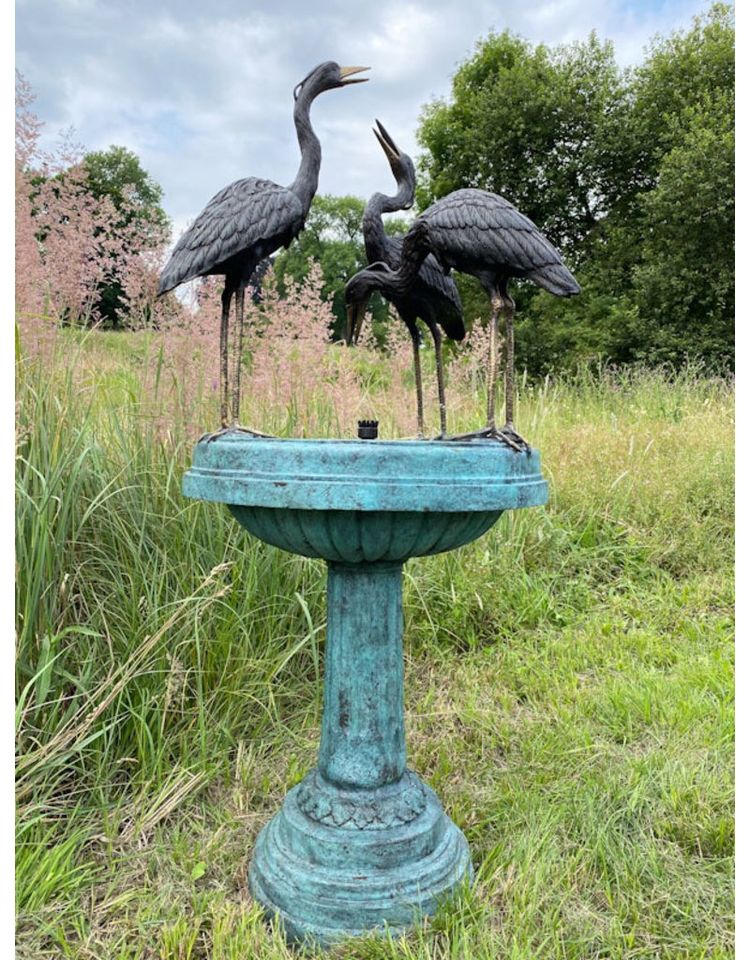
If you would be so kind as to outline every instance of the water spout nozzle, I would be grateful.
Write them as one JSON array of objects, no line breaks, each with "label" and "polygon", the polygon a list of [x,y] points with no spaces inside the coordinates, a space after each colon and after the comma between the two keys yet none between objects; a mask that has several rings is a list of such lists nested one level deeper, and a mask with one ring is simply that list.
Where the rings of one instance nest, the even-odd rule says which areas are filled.
[{"label": "water spout nozzle", "polygon": [[360,420],[358,423],[358,428],[357,435],[359,439],[378,439],[378,420]]}]

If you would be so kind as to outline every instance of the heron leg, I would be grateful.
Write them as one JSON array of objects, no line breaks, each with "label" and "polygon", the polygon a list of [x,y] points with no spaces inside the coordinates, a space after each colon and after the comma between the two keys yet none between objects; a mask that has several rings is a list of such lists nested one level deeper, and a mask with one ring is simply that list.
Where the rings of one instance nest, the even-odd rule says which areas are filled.
[{"label": "heron leg", "polygon": [[235,311],[234,380],[232,394],[232,402],[231,409],[232,425],[235,429],[239,424],[240,394],[240,388],[242,361],[242,354],[244,334],[244,315],[245,281],[238,285],[235,295]]},{"label": "heron leg", "polygon": [[488,363],[487,381],[487,430],[492,431],[496,430],[495,415],[495,399],[497,376],[498,352],[498,315],[502,305],[502,298],[494,294],[491,301],[492,308],[490,322],[490,329]]},{"label": "heron leg", "polygon": [[409,332],[412,339],[415,385],[417,400],[417,424],[418,428],[417,435],[418,439],[424,439],[424,413],[423,392],[421,368],[420,345],[419,333],[416,325],[409,324]]},{"label": "heron leg", "polygon": [[524,440],[516,430],[514,424],[515,381],[514,372],[514,322],[515,302],[506,292],[503,297],[503,311],[505,318],[506,329],[505,386],[505,426],[498,432],[505,440],[511,442],[522,449],[530,450],[529,444]]},{"label": "heron leg", "polygon": [[[220,331],[220,369],[221,391],[220,399],[221,417],[221,428],[214,432],[203,435],[198,442],[211,442],[229,433],[237,431],[260,437],[270,436],[238,426],[239,410],[239,391],[242,343],[242,329],[244,309],[244,297],[245,283],[236,288],[228,279],[222,294],[222,311]],[[234,389],[232,393],[231,404],[232,425],[229,424],[229,319],[232,296],[236,294],[237,325],[238,329],[235,333],[235,353],[236,363],[234,373]]]},{"label": "heron leg", "polygon": [[222,310],[220,332],[220,411],[221,425],[223,429],[228,427],[228,404],[229,384],[228,361],[228,334],[229,316],[232,293],[233,292],[228,281],[222,293]]},{"label": "heron leg", "polygon": [[[487,426],[480,431],[454,436],[449,439],[456,441],[479,439],[491,439],[501,441],[517,452],[529,452],[530,448],[527,442],[516,432],[512,422],[513,414],[513,317],[514,303],[508,295],[499,293],[492,298],[492,308],[488,368]],[[498,315],[502,308],[506,321],[506,358],[505,383],[506,425],[501,429],[497,428],[495,418],[495,398],[497,375],[498,349]]]},{"label": "heron leg", "polygon": [[440,432],[437,439],[441,439],[445,438],[447,431],[447,423],[445,389],[443,358],[442,353],[442,335],[439,326],[433,322],[428,324],[433,338],[435,351],[439,406],[440,420]]},{"label": "heron leg", "polygon": [[232,432],[239,432],[260,438],[272,436],[267,434],[239,425],[240,405],[240,392],[244,330],[245,291],[248,282],[243,280],[238,287],[235,295],[236,317],[234,382],[232,396],[232,423],[231,428]]},{"label": "heron leg", "polygon": [[505,427],[514,431],[514,329],[513,325],[515,305],[511,297],[506,293],[503,298],[503,311],[505,318],[506,329],[505,358],[505,410],[506,418]]}]

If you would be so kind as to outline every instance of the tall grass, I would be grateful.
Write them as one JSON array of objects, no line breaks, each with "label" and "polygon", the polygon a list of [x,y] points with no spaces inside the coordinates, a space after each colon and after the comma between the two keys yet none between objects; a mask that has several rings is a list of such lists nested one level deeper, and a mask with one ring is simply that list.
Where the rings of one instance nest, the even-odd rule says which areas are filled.
[{"label": "tall grass", "polygon": [[[566,380],[520,385],[520,430],[540,448],[551,491],[549,507],[505,515],[489,535],[461,551],[408,564],[405,589],[408,730],[411,762],[435,787],[472,844],[478,885],[407,941],[365,941],[339,951],[345,957],[715,957],[731,955],[732,782],[731,777],[732,385],[688,368],[678,373],[592,370]],[[43,357],[23,353],[18,372],[17,533],[18,955],[32,957],[282,957],[288,952],[244,894],[244,868],[256,831],[315,759],[324,632],[324,566],[251,541],[218,505],[186,501],[179,490],[199,425],[214,426],[217,404],[209,377],[184,378],[157,336],[104,334],[57,336]],[[410,429],[409,367],[334,346],[325,350],[326,375],[306,384],[282,407],[248,388],[245,418],[282,433],[352,434],[359,414],[380,415],[390,435]],[[481,381],[458,359],[451,364],[452,428],[470,427],[482,419]]]}]

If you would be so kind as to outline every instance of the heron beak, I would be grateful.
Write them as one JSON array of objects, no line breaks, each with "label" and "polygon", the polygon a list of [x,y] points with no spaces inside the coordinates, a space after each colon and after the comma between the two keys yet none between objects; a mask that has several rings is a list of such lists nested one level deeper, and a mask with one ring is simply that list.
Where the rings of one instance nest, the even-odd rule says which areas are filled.
[{"label": "heron beak", "polygon": [[371,67],[355,66],[340,67],[340,83],[342,86],[365,82],[370,78],[364,78],[346,79],[353,75],[370,69]]},{"label": "heron beak", "polygon": [[399,160],[401,156],[401,152],[380,121],[376,119],[376,124],[378,129],[373,128],[374,133],[392,166],[395,162]]}]

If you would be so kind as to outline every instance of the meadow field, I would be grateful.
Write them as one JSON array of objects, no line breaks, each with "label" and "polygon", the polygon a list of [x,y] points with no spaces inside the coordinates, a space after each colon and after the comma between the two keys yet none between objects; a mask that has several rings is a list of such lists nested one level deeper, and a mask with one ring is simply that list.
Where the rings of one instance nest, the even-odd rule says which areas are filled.
[{"label": "meadow field", "polygon": [[[410,561],[405,570],[406,709],[409,762],[437,792],[471,845],[477,882],[408,938],[366,939],[336,948],[335,958],[425,960],[580,960],[584,958],[716,960],[733,956],[733,384],[691,367],[679,372],[593,368],[563,379],[519,383],[518,427],[540,449],[551,496],[546,507],[505,515],[484,539],[447,555]],[[197,436],[218,423],[214,329],[201,336],[58,330],[30,322],[20,329],[17,352],[17,949],[19,958],[95,960],[277,960],[293,956],[245,892],[246,867],[257,831],[314,763],[320,723],[325,612],[325,566],[253,541],[221,506],[185,500],[179,486]],[[414,431],[408,344],[394,336],[389,353],[326,344],[322,325],[290,341],[282,326],[252,348],[252,379],[247,375],[242,421],[288,436],[354,435],[358,416],[378,417],[385,437]],[[481,425],[484,403],[480,337],[449,361],[450,429]],[[425,350],[425,381],[433,384],[430,350]]]}]

